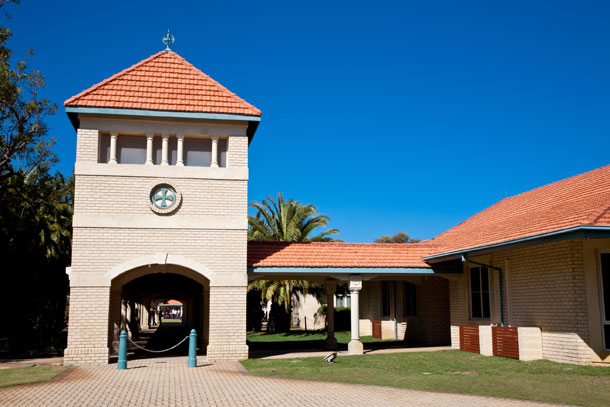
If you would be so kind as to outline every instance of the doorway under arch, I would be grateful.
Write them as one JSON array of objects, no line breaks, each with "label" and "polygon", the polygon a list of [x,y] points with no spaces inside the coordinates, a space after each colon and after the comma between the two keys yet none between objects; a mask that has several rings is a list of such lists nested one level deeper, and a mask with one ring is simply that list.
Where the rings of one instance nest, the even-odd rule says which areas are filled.
[{"label": "doorway under arch", "polygon": [[[150,353],[137,348],[133,343],[150,350],[160,350],[170,348],[185,338],[192,329],[196,329],[198,354],[204,354],[208,343],[209,311],[209,281],[199,273],[181,266],[164,264],[142,266],[128,271],[112,279],[109,320],[109,332],[111,357],[117,355],[120,331],[127,330],[129,341],[130,358],[176,355],[186,355],[188,350],[188,340],[168,353]],[[151,324],[151,321],[160,322],[163,315],[159,315],[160,305],[173,300],[182,305],[179,323],[171,323]]]}]

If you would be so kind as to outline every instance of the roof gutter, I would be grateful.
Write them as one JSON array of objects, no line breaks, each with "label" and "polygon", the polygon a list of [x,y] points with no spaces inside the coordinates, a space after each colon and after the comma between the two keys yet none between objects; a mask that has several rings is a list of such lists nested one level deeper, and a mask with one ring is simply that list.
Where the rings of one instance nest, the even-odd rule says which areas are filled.
[{"label": "roof gutter", "polygon": [[158,117],[172,118],[195,119],[212,120],[243,121],[248,122],[247,134],[250,142],[261,120],[260,116],[233,114],[195,112],[168,111],[139,109],[106,108],[96,107],[66,106],[65,109],[74,128],[78,130],[79,124],[77,114],[84,114],[116,115],[125,116]]},{"label": "roof gutter", "polygon": [[500,295],[499,293],[500,305],[500,326],[504,326],[504,310],[503,291],[502,272],[501,268],[486,264],[467,259],[463,254],[461,258],[463,263],[467,263],[471,264],[476,265],[490,269],[497,270],[499,273],[499,287]]},{"label": "roof gutter", "polygon": [[443,253],[422,258],[425,262],[432,263],[443,261],[460,259],[463,256],[475,256],[487,254],[501,250],[513,249],[575,238],[602,237],[610,237],[610,226],[579,225],[577,226],[536,235],[501,242]]}]

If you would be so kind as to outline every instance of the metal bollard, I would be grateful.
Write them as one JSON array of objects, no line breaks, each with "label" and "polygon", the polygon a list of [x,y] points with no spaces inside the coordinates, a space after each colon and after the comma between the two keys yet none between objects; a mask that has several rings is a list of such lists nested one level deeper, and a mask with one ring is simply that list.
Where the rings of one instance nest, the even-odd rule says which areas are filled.
[{"label": "metal bollard", "polygon": [[195,329],[192,329],[189,336],[189,343],[188,364],[188,368],[194,368],[197,366],[196,351],[196,340],[197,336],[196,331]]},{"label": "metal bollard", "polygon": [[119,370],[123,370],[127,369],[127,361],[126,357],[127,347],[127,332],[124,330],[122,330],[120,335],[119,352],[117,369]]}]

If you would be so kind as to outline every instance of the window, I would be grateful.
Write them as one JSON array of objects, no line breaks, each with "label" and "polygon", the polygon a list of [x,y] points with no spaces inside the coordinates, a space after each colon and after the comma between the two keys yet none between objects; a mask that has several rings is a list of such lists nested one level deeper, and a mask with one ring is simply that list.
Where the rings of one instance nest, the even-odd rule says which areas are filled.
[{"label": "window", "polygon": [[228,140],[224,138],[220,138],[218,141],[218,163],[219,167],[226,167],[227,165],[227,154]]},{"label": "window", "polygon": [[390,291],[389,289],[390,285],[388,281],[383,281],[381,285],[381,292],[382,312],[382,316],[389,316],[390,314]]},{"label": "window", "polygon": [[417,304],[416,289],[416,285],[412,283],[406,282],[404,285],[405,310],[405,316],[409,317],[413,317],[417,316]]},{"label": "window", "polygon": [[146,160],[146,137],[142,136],[126,135],[120,134],[117,139],[117,162],[120,164],[145,164]]},{"label": "window", "polygon": [[338,307],[347,307],[347,308],[351,307],[351,297],[349,293],[345,294],[336,294],[335,297],[336,298],[335,302],[335,306]]},{"label": "window", "polygon": [[610,253],[601,253],[601,280],[602,324],[604,343],[604,349],[610,349]]},{"label": "window", "polygon": [[470,269],[470,283],[471,305],[471,317],[474,319],[489,319],[490,317],[489,280],[489,275],[487,267],[476,267]]},{"label": "window", "polygon": [[101,133],[99,135],[99,146],[98,159],[98,163],[108,163],[110,158],[110,135]]},{"label": "window", "polygon": [[184,142],[184,166],[211,166],[211,147],[212,143],[211,139],[189,137],[185,137]]}]

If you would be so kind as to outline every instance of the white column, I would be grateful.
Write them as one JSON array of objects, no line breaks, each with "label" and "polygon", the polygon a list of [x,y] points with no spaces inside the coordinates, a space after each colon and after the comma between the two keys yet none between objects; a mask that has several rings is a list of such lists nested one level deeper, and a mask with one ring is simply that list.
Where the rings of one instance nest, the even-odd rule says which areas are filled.
[{"label": "white column", "polygon": [[109,164],[117,164],[117,160],[116,156],[117,150],[117,144],[118,132],[112,132],[110,135],[110,151]]},{"label": "white column", "polygon": [[325,341],[325,347],[328,349],[335,349],[337,346],[337,342],[334,333],[334,294],[336,291],[336,281],[332,280],[326,280],[325,285],[326,292],[327,298],[327,337]]},{"label": "white column", "polygon": [[212,137],[211,135],[212,143],[212,153],[211,151],[212,156],[211,163],[211,167],[215,168],[219,167],[218,162],[218,144],[219,136],[217,135],[213,135]]},{"label": "white column", "polygon": [[148,133],[146,134],[147,140],[146,149],[146,161],[145,165],[153,165],[153,138],[154,134],[152,133]]},{"label": "white column", "polygon": [[184,138],[184,134],[178,134],[177,137],[177,159],[176,166],[184,166],[183,147]]},{"label": "white column", "polygon": [[168,149],[169,135],[168,133],[164,133],[163,135],[162,133],[162,160],[161,165],[163,166],[167,166],[169,165],[168,156]]},{"label": "white column", "polygon": [[351,355],[358,355],[363,354],[363,346],[360,340],[359,335],[359,292],[362,287],[362,281],[360,276],[350,276],[350,280],[349,287],[351,295],[351,339],[348,345],[348,353]]}]

